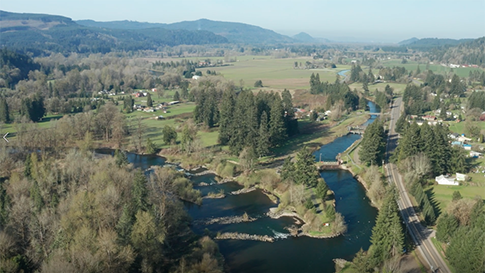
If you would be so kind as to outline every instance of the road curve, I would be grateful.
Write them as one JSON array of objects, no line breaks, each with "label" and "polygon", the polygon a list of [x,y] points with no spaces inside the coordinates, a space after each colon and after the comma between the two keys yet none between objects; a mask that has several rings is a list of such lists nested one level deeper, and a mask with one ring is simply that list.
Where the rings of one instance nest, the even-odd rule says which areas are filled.
[{"label": "road curve", "polygon": [[397,200],[401,215],[404,220],[409,233],[417,246],[417,249],[428,265],[431,272],[452,273],[434,246],[431,240],[433,231],[427,228],[422,226],[419,219],[409,198],[408,194],[404,185],[404,181],[399,173],[395,164],[389,163],[389,152],[392,152],[397,146],[398,135],[395,131],[395,125],[401,113],[400,107],[402,99],[400,98],[396,98],[391,108],[391,117],[388,137],[387,142],[386,164],[385,166],[389,182],[390,183],[394,183],[399,193],[399,199]]}]

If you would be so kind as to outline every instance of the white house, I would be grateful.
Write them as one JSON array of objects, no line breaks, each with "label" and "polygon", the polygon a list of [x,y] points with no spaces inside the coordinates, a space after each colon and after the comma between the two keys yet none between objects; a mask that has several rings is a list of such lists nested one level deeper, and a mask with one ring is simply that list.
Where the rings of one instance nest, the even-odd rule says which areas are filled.
[{"label": "white house", "polygon": [[201,77],[197,75],[194,75],[192,78],[192,79],[197,80]]},{"label": "white house", "polygon": [[457,140],[463,142],[471,141],[473,139],[469,138],[468,138],[462,135],[463,136],[458,137]]},{"label": "white house", "polygon": [[436,177],[435,180],[439,185],[459,185],[459,183],[455,181],[455,179],[450,177],[446,177],[443,175]]}]

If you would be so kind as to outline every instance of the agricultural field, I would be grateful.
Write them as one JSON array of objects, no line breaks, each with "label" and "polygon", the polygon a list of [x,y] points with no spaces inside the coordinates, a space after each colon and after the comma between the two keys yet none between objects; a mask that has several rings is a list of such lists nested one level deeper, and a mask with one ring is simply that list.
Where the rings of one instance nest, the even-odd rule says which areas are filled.
[{"label": "agricultural field", "polygon": [[[453,68],[443,66],[439,64],[429,64],[427,68],[437,74],[443,74],[450,73],[451,71],[461,77],[468,77],[470,71],[474,71],[476,70],[483,71],[479,68]],[[413,61],[409,61],[405,64],[403,64],[401,59],[395,60],[397,59],[388,60],[382,61],[383,66],[395,67],[393,66],[405,67],[409,71],[415,71],[419,65],[420,69],[422,72],[426,71],[427,63],[420,63]]]},{"label": "agricultural field", "polygon": [[319,73],[321,81],[325,81],[334,82],[336,78],[337,73],[343,70],[350,69],[350,66],[340,65],[333,69],[328,68],[322,69],[302,69],[294,68],[294,63],[297,62],[304,65],[306,61],[312,61],[312,58],[288,58],[280,59],[257,56],[244,56],[245,58],[239,57],[237,62],[230,63],[228,66],[198,69],[204,73],[209,69],[217,71],[227,79],[233,80],[238,85],[242,79],[245,87],[253,88],[255,81],[262,80],[264,86],[261,90],[281,90],[285,88],[290,89],[309,89],[309,80],[312,73]]}]

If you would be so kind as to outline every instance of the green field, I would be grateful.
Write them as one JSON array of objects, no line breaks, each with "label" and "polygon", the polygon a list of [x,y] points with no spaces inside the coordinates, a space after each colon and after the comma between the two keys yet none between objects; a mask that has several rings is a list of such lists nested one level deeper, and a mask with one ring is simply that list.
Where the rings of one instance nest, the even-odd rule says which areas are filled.
[{"label": "green field", "polygon": [[[429,69],[435,73],[439,74],[443,74],[451,72],[451,70],[457,75],[461,77],[468,77],[470,71],[476,71],[474,70],[484,71],[479,68],[453,68],[443,66],[439,64],[429,64]],[[382,62],[383,66],[395,67],[393,66],[405,67],[409,71],[415,71],[419,65],[421,72],[426,71],[427,64],[423,63],[419,64],[418,62],[413,61],[409,61],[405,64],[401,64],[401,59],[398,60],[395,59],[391,60],[387,60]]]},{"label": "green field", "polygon": [[[294,63],[296,62],[304,64],[307,61],[312,61],[312,58],[288,58],[280,59],[257,56],[244,56],[245,58],[238,57],[238,61],[233,63],[228,66],[209,68],[211,70],[215,70],[226,78],[232,80],[238,85],[242,79],[245,87],[253,87],[255,81],[262,80],[264,88],[268,90],[291,89],[309,89],[309,80],[312,73],[319,73],[321,81],[325,81],[334,82],[336,78],[336,74],[342,70],[350,69],[350,66],[343,65],[339,65],[334,69],[294,69]],[[199,70],[204,73],[208,70],[205,68]]]},{"label": "green field", "polygon": [[[378,83],[376,84],[369,84],[368,87],[371,94],[377,89],[382,92],[384,91],[386,86],[388,85],[392,88],[394,89],[394,93],[397,94],[402,94],[407,85],[406,84],[394,83]],[[353,83],[348,86],[353,90],[356,89],[361,92],[363,92],[363,84],[361,83]]]}]

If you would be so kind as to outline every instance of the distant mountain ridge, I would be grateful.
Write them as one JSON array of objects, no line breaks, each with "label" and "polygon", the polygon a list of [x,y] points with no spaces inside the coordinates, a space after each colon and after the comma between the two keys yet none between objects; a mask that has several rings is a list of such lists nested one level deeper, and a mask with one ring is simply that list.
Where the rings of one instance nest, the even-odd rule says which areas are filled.
[{"label": "distant mountain ridge", "polygon": [[100,22],[89,20],[81,20],[75,22],[81,25],[93,27],[120,29],[140,29],[158,27],[168,29],[179,29],[195,31],[198,30],[206,30],[227,38],[229,42],[234,43],[261,44],[292,43],[297,41],[289,37],[261,27],[242,23],[215,21],[203,19],[193,21],[184,21],[170,24],[154,23],[142,23],[134,21],[122,21]]},{"label": "distant mountain ridge", "polygon": [[304,32],[301,32],[293,36],[292,37],[292,38],[300,42],[307,43],[315,43],[319,42],[319,41],[315,39],[315,38],[308,34]]},{"label": "distant mountain ridge", "polygon": [[419,41],[419,39],[415,37],[411,38],[397,43],[400,45],[405,45],[413,43],[417,41]]},{"label": "distant mountain ridge", "polygon": [[129,29],[113,29],[82,26],[66,17],[41,14],[25,14],[0,11],[0,47],[7,47],[26,52],[31,52],[35,55],[48,54],[52,52],[68,53],[72,52],[83,53],[104,53],[117,51],[155,50],[163,46],[211,44],[229,43],[226,38],[208,31],[155,28]]},{"label": "distant mountain ridge", "polygon": [[437,38],[425,38],[419,39],[415,37],[399,42],[398,44],[402,46],[407,46],[407,47],[420,49],[421,48],[428,48],[444,46],[453,46],[461,44],[470,41],[474,40],[472,39],[459,39]]},{"label": "distant mountain ridge", "polygon": [[464,42],[459,44],[455,46],[449,47],[438,48],[431,51],[428,56],[433,60],[436,60],[441,62],[457,64],[474,64],[485,68],[485,36],[480,38]]}]

